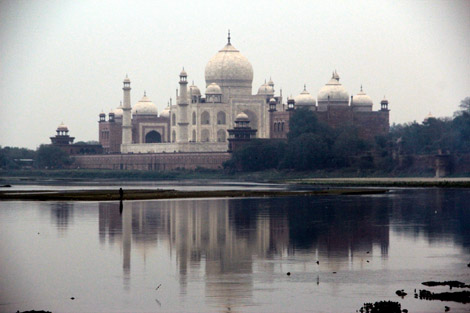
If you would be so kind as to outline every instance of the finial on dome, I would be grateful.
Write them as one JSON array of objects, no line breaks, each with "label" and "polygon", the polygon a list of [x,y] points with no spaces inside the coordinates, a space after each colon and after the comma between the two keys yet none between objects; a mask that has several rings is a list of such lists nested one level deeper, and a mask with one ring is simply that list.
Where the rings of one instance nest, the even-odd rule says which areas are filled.
[{"label": "finial on dome", "polygon": [[228,31],[228,44],[231,44],[230,39],[231,39],[230,32],[230,28]]},{"label": "finial on dome", "polygon": [[144,97],[146,97],[146,91],[144,89]]},{"label": "finial on dome", "polygon": [[306,84],[304,82],[304,91],[306,91]]},{"label": "finial on dome", "polygon": [[362,92],[363,92],[363,88],[361,83],[360,90]]}]

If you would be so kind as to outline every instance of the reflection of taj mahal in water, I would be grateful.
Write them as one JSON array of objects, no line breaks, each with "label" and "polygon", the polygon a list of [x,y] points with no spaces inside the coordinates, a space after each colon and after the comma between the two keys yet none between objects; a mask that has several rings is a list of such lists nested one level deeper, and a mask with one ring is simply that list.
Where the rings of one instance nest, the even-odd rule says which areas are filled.
[{"label": "reflection of taj mahal in water", "polygon": [[[176,261],[180,288],[185,289],[192,271],[202,271],[206,277],[206,292],[216,299],[226,299],[225,305],[233,305],[240,296],[249,296],[253,287],[253,274],[256,268],[268,273],[282,272],[276,260],[294,254],[307,256],[315,251],[317,259],[332,272],[354,264],[358,267],[365,262],[365,252],[377,249],[382,256],[386,256],[389,242],[389,231],[387,227],[377,228],[377,224],[388,224],[387,214],[371,213],[384,203],[377,200],[377,207],[366,209],[372,214],[371,219],[362,219],[356,212],[362,205],[362,201],[352,202],[341,208],[342,213],[332,212],[326,215],[322,211],[323,205],[321,201],[312,207],[312,201],[303,199],[292,200],[284,199],[219,199],[215,200],[154,201],[125,202],[121,216],[118,203],[99,203],[99,228],[100,240],[103,244],[107,242],[122,245],[124,274],[130,275],[133,251],[138,251],[143,254],[159,246],[166,248]],[[314,228],[302,227],[304,219],[317,221]],[[298,216],[290,214],[293,204],[303,217],[299,220]],[[331,255],[345,262],[327,262]],[[309,258],[308,265],[315,269],[315,259]],[[276,208],[275,212],[268,213],[265,208]],[[344,215],[351,217],[348,221],[343,221]],[[229,279],[230,283],[222,281],[221,277]],[[342,214],[341,218],[336,219],[334,214]],[[237,284],[239,288],[233,289],[233,284]]]},{"label": "reflection of taj mahal in water", "polygon": [[205,97],[194,83],[188,86],[188,75],[184,70],[180,73],[179,90],[177,94],[176,103],[172,103],[159,114],[156,106],[145,93],[135,105],[131,107],[131,81],[127,76],[123,83],[123,104],[109,113],[107,121],[105,112],[100,114],[99,125],[99,140],[105,153],[153,153],[184,152],[188,153],[213,152],[223,153],[227,151],[229,132],[234,126],[237,118],[247,118],[252,129],[256,130],[255,136],[259,138],[286,138],[290,116],[295,108],[303,107],[314,111],[318,118],[334,127],[341,125],[354,125],[358,130],[359,135],[367,139],[373,139],[376,135],[387,134],[389,127],[388,100],[382,100],[380,110],[373,112],[373,100],[361,89],[357,95],[351,97],[339,81],[340,77],[335,71],[327,84],[320,89],[316,100],[305,88],[301,94],[285,103],[282,96],[282,89],[277,96],[272,79],[260,86],[256,94],[252,94],[253,68],[250,62],[232,45],[229,32],[228,43],[210,59],[205,68]]}]

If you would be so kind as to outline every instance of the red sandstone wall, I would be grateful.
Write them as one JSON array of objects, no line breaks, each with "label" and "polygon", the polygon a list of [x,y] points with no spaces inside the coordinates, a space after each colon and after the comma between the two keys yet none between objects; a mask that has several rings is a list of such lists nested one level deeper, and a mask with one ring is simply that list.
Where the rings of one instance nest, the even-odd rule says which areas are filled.
[{"label": "red sandstone wall", "polygon": [[[366,140],[374,140],[375,136],[388,134],[389,130],[389,111],[356,112],[352,111],[351,107],[331,107],[326,111],[316,111],[315,113],[319,121],[320,121],[334,128],[342,126],[353,126],[357,128],[359,137]],[[287,138],[287,134],[289,131],[289,122],[290,116],[289,112],[284,111],[282,112],[273,112],[270,124],[271,134],[270,138]],[[284,120],[284,131],[280,131],[276,130],[275,123],[283,122]]]},{"label": "red sandstone wall", "polygon": [[119,153],[120,151],[120,146],[122,142],[122,124],[117,122],[113,122],[115,123],[109,123],[110,134],[109,137],[109,153]]},{"label": "red sandstone wall", "polygon": [[[270,128],[270,138],[275,139],[287,139],[287,135],[289,131],[289,122],[291,114],[291,111],[277,111],[271,113]],[[284,123],[284,127],[282,130],[282,123]]]},{"label": "red sandstone wall", "polygon": [[159,153],[157,154],[139,154],[93,155],[75,156],[75,161],[73,166],[76,168],[95,169],[152,170],[172,170],[180,168],[191,169],[201,168],[214,169],[222,169],[222,163],[230,159],[230,153]]}]

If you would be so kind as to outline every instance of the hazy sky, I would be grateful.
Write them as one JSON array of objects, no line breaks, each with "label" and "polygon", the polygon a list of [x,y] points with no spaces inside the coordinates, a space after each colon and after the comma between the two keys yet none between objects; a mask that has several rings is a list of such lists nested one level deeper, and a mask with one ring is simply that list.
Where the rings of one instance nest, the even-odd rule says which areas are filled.
[{"label": "hazy sky", "polygon": [[390,104],[392,123],[420,121],[430,112],[436,117],[451,116],[463,98],[470,95],[470,1],[242,1],[66,1],[6,1],[0,0],[0,145],[35,148],[42,143],[48,143],[56,128],[62,121],[69,126],[70,134],[78,140],[98,140],[98,113],[117,107],[122,99],[122,81],[127,72],[131,81],[131,105],[135,104],[146,90],[148,96],[162,111],[178,87],[178,75],[184,65],[188,78],[205,91],[204,68],[209,59],[227,43],[227,29],[231,30],[233,44],[252,64],[254,70],[253,93],[266,79],[273,78],[277,94],[281,87],[284,96],[300,94],[305,82],[308,91],[316,97],[319,90],[331,77],[331,72],[336,69],[347,92],[357,94],[362,83],[365,92],[373,98],[375,111],[380,107],[380,100],[386,95]]}]

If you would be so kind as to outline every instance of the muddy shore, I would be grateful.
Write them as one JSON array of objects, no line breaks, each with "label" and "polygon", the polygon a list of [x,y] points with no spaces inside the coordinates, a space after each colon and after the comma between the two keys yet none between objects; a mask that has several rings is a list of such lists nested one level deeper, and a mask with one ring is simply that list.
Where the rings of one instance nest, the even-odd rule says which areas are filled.
[{"label": "muddy shore", "polygon": [[[165,190],[151,190],[147,189],[135,190],[124,190],[123,200],[167,199],[198,198],[225,198],[268,197],[304,196],[327,195],[352,195],[381,194],[386,193],[389,189],[355,189],[343,188],[333,189],[329,188],[327,189],[308,191],[277,191],[269,190],[265,191],[251,190],[231,190],[209,191],[187,191]],[[120,200],[119,190],[96,190],[64,191],[49,190],[33,191],[10,191],[4,190],[0,192],[0,200],[21,200],[44,201],[111,201]]]},{"label": "muddy shore", "polygon": [[428,187],[451,188],[470,188],[470,177],[446,178],[436,178],[414,177],[393,178],[391,177],[358,178],[352,177],[350,178],[310,178],[292,179],[284,181],[286,183],[305,185],[310,185],[323,186],[327,185],[332,186],[356,186],[363,187],[367,186],[372,187]]}]

